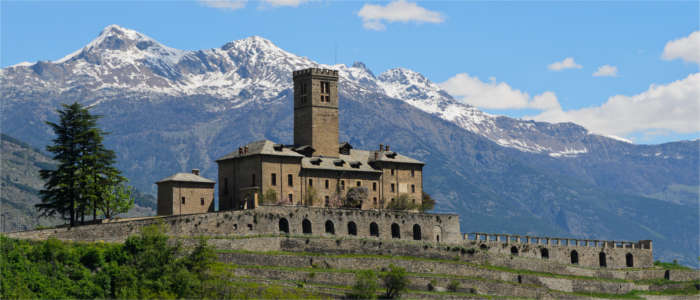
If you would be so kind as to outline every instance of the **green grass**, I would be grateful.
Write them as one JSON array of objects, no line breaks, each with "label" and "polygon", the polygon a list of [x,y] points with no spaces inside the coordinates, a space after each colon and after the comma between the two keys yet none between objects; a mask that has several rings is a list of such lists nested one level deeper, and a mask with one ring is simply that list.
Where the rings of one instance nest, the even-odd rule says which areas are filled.
[{"label": "green grass", "polygon": [[667,262],[654,261],[654,266],[656,266],[662,268],[667,269],[684,270],[693,271],[693,269],[689,267],[681,265],[676,262],[671,263]]}]

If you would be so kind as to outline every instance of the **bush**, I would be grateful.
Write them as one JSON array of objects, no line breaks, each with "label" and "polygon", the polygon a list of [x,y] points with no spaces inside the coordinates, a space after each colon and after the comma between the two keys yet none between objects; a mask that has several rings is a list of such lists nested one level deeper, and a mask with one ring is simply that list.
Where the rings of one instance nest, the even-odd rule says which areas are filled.
[{"label": "bush", "polygon": [[376,291],[378,288],[378,279],[377,275],[373,270],[369,270],[357,272],[355,277],[356,279],[355,283],[352,288],[352,294],[349,295],[349,298],[358,299],[377,299]]},{"label": "bush", "polygon": [[447,290],[451,292],[455,292],[459,289],[460,285],[460,282],[456,280],[451,280],[447,286]]},{"label": "bush", "polygon": [[369,192],[366,187],[352,187],[347,191],[345,199],[343,206],[349,208],[360,208],[363,202],[365,202],[368,198]]},{"label": "bush", "polygon": [[279,199],[278,198],[276,191],[272,189],[267,189],[263,195],[261,199],[261,204],[277,204]]},{"label": "bush", "polygon": [[419,208],[418,204],[413,203],[413,201],[410,201],[407,194],[402,194],[396,199],[393,200],[395,201],[390,201],[388,206],[387,207],[388,209],[395,210],[415,210]]},{"label": "bush", "polygon": [[422,194],[422,199],[421,204],[418,209],[422,212],[425,212],[433,209],[435,205],[435,200],[428,194],[424,192]]},{"label": "bush", "polygon": [[409,283],[406,273],[405,269],[395,266],[392,263],[389,267],[389,271],[383,274],[382,279],[386,291],[384,296],[387,298],[399,298],[401,294],[407,287]]}]

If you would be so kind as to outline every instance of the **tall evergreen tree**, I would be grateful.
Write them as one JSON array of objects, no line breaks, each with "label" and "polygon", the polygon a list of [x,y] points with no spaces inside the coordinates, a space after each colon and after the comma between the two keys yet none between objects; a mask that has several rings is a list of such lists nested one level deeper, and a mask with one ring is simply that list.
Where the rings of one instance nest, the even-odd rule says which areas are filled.
[{"label": "tall evergreen tree", "polygon": [[[43,202],[36,205],[42,216],[52,216],[58,214],[70,221],[71,226],[75,225],[77,220],[84,222],[85,214],[92,210],[93,219],[97,219],[97,211],[102,205],[104,201],[128,201],[131,195],[116,187],[125,182],[125,178],[121,176],[119,170],[113,166],[116,156],[113,151],[106,149],[103,144],[103,137],[106,133],[97,127],[97,121],[100,116],[90,114],[89,110],[76,102],[70,105],[63,104],[63,108],[58,111],[60,119],[58,123],[48,122],[56,134],[53,144],[47,147],[48,151],[54,154],[54,158],[58,163],[57,168],[41,170],[40,175],[46,182],[40,194]],[[133,198],[130,205],[112,204],[111,207],[118,207],[118,213],[129,209],[133,204]],[[106,211],[105,216],[110,217],[116,211],[112,210]]]}]

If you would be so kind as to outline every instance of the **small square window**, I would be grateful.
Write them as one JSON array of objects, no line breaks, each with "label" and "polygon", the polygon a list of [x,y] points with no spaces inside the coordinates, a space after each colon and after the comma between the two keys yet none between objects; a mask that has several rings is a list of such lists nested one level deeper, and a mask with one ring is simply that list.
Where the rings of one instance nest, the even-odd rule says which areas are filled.
[{"label": "small square window", "polygon": [[329,189],[329,180],[325,180],[325,188],[328,189]]},{"label": "small square window", "polygon": [[185,197],[181,197],[181,203],[184,204],[185,204]]},{"label": "small square window", "polygon": [[377,190],[377,183],[375,182],[373,182],[372,186],[372,190],[375,191]]},{"label": "small square window", "polygon": [[358,186],[356,187],[360,187],[361,185],[361,181],[357,181],[356,185]]},{"label": "small square window", "polygon": [[396,175],[395,174],[395,171],[392,167],[391,171],[390,171],[392,176]]},{"label": "small square window", "polygon": [[341,190],[345,190],[345,184],[344,180],[341,180],[340,183],[340,188]]},{"label": "small square window", "polygon": [[205,203],[204,198],[200,198],[200,201],[202,206],[206,204]]},{"label": "small square window", "polygon": [[411,188],[412,193],[415,193],[415,185],[413,184],[412,183]]},{"label": "small square window", "polygon": [[308,184],[311,188],[313,185],[313,180],[311,179],[309,179]]},{"label": "small square window", "polygon": [[391,187],[390,191],[393,192],[395,192],[395,185],[393,182],[390,187]]},{"label": "small square window", "polygon": [[289,194],[288,195],[288,199],[290,203],[293,203],[293,194],[291,193]]}]

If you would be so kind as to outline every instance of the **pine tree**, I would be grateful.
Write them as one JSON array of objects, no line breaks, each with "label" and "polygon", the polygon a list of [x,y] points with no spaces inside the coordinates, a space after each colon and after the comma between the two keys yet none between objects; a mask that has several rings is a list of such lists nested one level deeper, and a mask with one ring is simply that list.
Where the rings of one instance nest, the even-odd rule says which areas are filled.
[{"label": "pine tree", "polygon": [[90,114],[89,110],[76,102],[70,105],[63,104],[63,108],[58,111],[60,119],[58,123],[48,122],[56,135],[52,145],[48,146],[47,150],[54,154],[54,158],[58,163],[58,168],[41,170],[40,175],[46,182],[40,194],[43,202],[36,205],[42,216],[52,216],[58,214],[70,221],[71,226],[75,225],[77,220],[84,222],[85,214],[92,210],[94,221],[97,217],[98,208],[107,217],[111,217],[115,213],[123,212],[133,206],[130,189],[118,186],[125,182],[125,178],[121,176],[119,170],[113,166],[116,156],[113,151],[106,149],[103,144],[103,137],[106,133],[97,127],[97,121],[100,116]]}]

